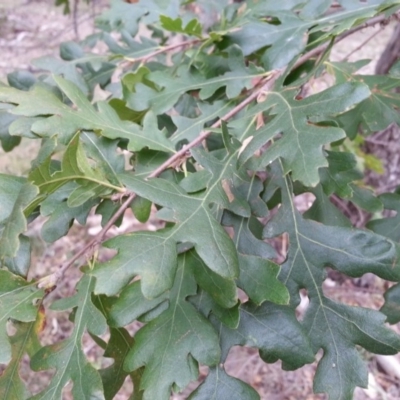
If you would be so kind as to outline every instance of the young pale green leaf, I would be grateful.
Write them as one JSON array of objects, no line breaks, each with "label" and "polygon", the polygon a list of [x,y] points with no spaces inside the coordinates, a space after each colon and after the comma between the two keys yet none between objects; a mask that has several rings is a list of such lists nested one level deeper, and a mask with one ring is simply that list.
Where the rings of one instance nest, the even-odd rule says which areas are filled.
[{"label": "young pale green leaf", "polygon": [[322,347],[324,354],[318,365],[314,383],[315,392],[327,392],[331,399],[350,399],[356,386],[365,386],[367,382],[367,370],[355,346],[360,345],[369,351],[384,354],[396,354],[400,349],[400,337],[384,326],[385,316],[377,311],[335,303],[323,295],[322,284],[325,278],[324,266],[329,266],[349,276],[356,277],[371,272],[385,279],[397,281],[400,277],[399,249],[391,240],[369,232],[348,228],[327,226],[304,219],[295,208],[292,198],[292,188],[289,178],[281,179],[282,206],[276,217],[265,226],[264,233],[265,237],[272,237],[287,231],[289,235],[289,251],[287,259],[283,265],[280,277],[288,288],[291,296],[291,303],[294,308],[299,304],[299,289],[306,289],[310,302],[302,322],[312,344],[315,353]]},{"label": "young pale green leaf", "polygon": [[181,18],[174,19],[164,15],[161,15],[160,18],[161,26],[166,30],[171,32],[180,33],[192,36],[201,37],[202,35],[202,27],[200,23],[197,19],[193,19],[188,22],[185,27],[182,26],[183,22]]},{"label": "young pale green leaf", "polygon": [[258,394],[252,387],[240,380],[228,375],[222,368],[217,367],[210,369],[207,377],[203,383],[189,396],[188,400],[258,400],[261,398]]},{"label": "young pale green leaf", "polygon": [[12,358],[12,352],[11,347],[7,333],[7,322],[10,318],[17,321],[24,322],[31,322],[36,320],[38,309],[33,303],[42,298],[44,294],[43,290],[37,288],[34,284],[26,282],[26,280],[5,270],[0,270],[0,364],[7,364]]},{"label": "young pale green leaf", "polygon": [[144,391],[143,400],[159,399],[160,400],[169,399],[172,386],[182,390],[191,380],[197,379],[197,362],[210,366],[216,365],[220,357],[220,349],[218,343],[218,336],[210,322],[201,315],[196,310],[186,299],[189,295],[195,295],[197,291],[197,286],[190,266],[187,262],[187,254],[179,256],[179,265],[174,286],[171,291],[169,308],[156,318],[139,330],[135,336],[135,343],[132,349],[128,354],[125,361],[125,367],[129,372],[145,366],[141,382],[141,387]]},{"label": "young pale green leaf", "polygon": [[[260,111],[268,111],[275,117],[263,127],[248,134],[255,136],[241,154],[241,162],[247,161],[255,152],[269,141],[273,143],[262,156],[254,158],[250,164],[255,170],[263,168],[279,157],[281,157],[285,174],[292,171],[293,180],[298,180],[306,186],[315,186],[319,181],[319,168],[329,165],[323,150],[323,146],[345,137],[345,132],[340,128],[322,125],[312,121],[316,117],[323,117],[326,121],[331,116],[341,113],[368,97],[370,93],[367,86],[359,83],[347,83],[340,85],[334,86],[324,91],[301,100],[296,100],[297,89],[282,88],[268,93],[266,99],[259,106]],[[283,137],[276,138],[281,132]]]},{"label": "young pale green leaf", "polygon": [[35,322],[23,323],[14,321],[13,324],[16,330],[16,333],[10,337],[10,341],[12,352],[12,357],[10,362],[0,376],[0,395],[3,400],[24,400],[31,396],[25,384],[19,375],[19,369],[24,355],[27,354],[31,357],[39,350],[41,346],[37,335],[41,328],[42,321],[41,317],[41,313],[38,313],[38,317]]},{"label": "young pale green leaf", "polygon": [[123,171],[125,167],[125,161],[123,155],[118,153],[118,146],[117,142],[100,136],[90,132],[84,132],[79,136],[82,142],[84,153],[90,159],[96,163],[95,170],[99,171],[99,175],[104,175],[113,185],[118,185],[119,183],[117,175]]},{"label": "young pale green leaf", "polygon": [[[79,186],[71,193],[68,199],[68,204],[72,207],[76,207],[81,205],[93,197],[97,197],[103,194],[109,194],[111,189],[123,190],[122,186],[115,186],[108,181],[101,169],[97,168],[95,169],[91,166],[83,148],[79,133],[77,133],[70,142],[64,154],[61,164],[61,170],[54,172],[52,170],[52,161],[51,157],[47,158],[43,163],[32,171],[29,175],[29,180],[39,187],[40,195],[27,209],[32,209],[46,196],[53,193],[66,184],[72,181],[82,182],[83,187]],[[114,180],[118,182],[114,173]]]},{"label": "young pale green leaf", "polygon": [[103,334],[106,328],[106,321],[103,315],[93,304],[91,298],[94,286],[95,278],[84,275],[79,282],[77,286],[77,294],[70,298],[60,300],[56,303],[54,303],[52,308],[62,310],[76,308],[74,319],[74,329],[70,337],[58,343],[41,348],[31,359],[31,368],[35,371],[41,371],[55,368],[56,371],[49,384],[44,390],[32,397],[32,400],[48,400],[62,397],[62,392],[64,387],[68,382],[72,381],[73,385],[72,390],[73,397],[77,399],[92,399],[105,400],[104,393],[101,377],[99,373],[87,360],[82,348],[82,335],[86,330],[95,335],[99,335]]}]

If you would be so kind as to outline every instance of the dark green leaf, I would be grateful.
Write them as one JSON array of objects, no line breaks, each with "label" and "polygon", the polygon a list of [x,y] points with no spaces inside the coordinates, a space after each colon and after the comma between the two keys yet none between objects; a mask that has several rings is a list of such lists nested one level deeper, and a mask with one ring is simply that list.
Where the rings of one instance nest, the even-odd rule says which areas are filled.
[{"label": "dark green leaf", "polygon": [[[241,155],[242,162],[246,161],[257,150],[269,141],[273,143],[262,156],[253,161],[252,165],[256,169],[266,166],[277,158],[281,156],[285,174],[292,170],[293,180],[299,180],[306,186],[315,186],[319,181],[318,169],[328,165],[322,146],[345,137],[345,132],[338,128],[329,126],[323,126],[312,121],[312,117],[320,116],[328,119],[328,115],[334,115],[342,112],[369,96],[369,90],[365,85],[347,83],[332,87],[324,91],[301,100],[295,100],[298,91],[284,88],[269,93],[265,101],[261,103],[259,107],[260,111],[269,109],[274,118],[263,127],[253,132],[253,138]],[[277,135],[282,132],[282,137],[276,139]]]},{"label": "dark green leaf", "polygon": [[352,226],[350,221],[346,217],[331,201],[329,197],[324,193],[324,191],[320,185],[316,187],[311,189],[310,192],[314,194],[316,198],[311,207],[303,214],[304,218],[311,219],[322,223],[325,225],[333,226],[350,227]]},{"label": "dark green leaf", "polygon": [[28,273],[31,262],[31,246],[30,239],[24,235],[20,235],[19,238],[20,245],[15,257],[9,258],[4,258],[4,264],[8,269],[11,272],[24,278],[26,278]]},{"label": "dark green leaf", "polygon": [[[103,384],[105,399],[108,400],[112,400],[123,385],[128,374],[123,368],[123,363],[125,358],[133,343],[133,338],[129,335],[128,331],[122,328],[110,328],[110,337],[107,344],[100,338],[91,334],[92,337],[100,347],[104,349],[103,357],[107,358],[111,358],[115,361],[109,366],[99,370]],[[107,298],[103,296],[99,296],[94,299],[94,303],[101,311],[106,318],[109,319],[109,310],[114,300],[113,298]],[[134,390],[140,391],[135,386]]]},{"label": "dark green leaf", "polygon": [[242,381],[230,376],[221,368],[217,367],[211,369],[206,379],[196,391],[192,393],[188,400],[256,400],[260,399],[259,395],[253,388]]},{"label": "dark green leaf", "polygon": [[152,299],[147,299],[144,297],[140,288],[140,282],[136,281],[122,290],[118,298],[111,307],[109,314],[109,322],[111,326],[121,327],[129,324],[148,312],[154,309],[162,303],[169,300],[169,291],[165,292],[159,297]]},{"label": "dark green leaf", "polygon": [[369,222],[366,227],[379,234],[387,237],[391,239],[396,242],[400,242],[400,195],[396,193],[385,193],[378,197],[383,203],[385,209],[392,210],[396,210],[396,216],[387,218],[380,219],[376,219]]},{"label": "dark green leaf", "polygon": [[353,193],[351,200],[354,204],[367,211],[371,213],[379,212],[383,210],[383,206],[382,202],[379,198],[375,196],[374,192],[370,189],[359,186],[355,184],[351,184],[351,186]]},{"label": "dark green leaf", "polygon": [[351,73],[345,71],[341,63],[331,63],[330,66],[338,80],[343,74],[349,80],[362,82],[368,86],[371,92],[370,96],[354,108],[338,118],[339,122],[344,128],[347,134],[350,138],[354,138],[357,133],[357,129],[361,125],[367,133],[369,133],[385,129],[388,125],[395,123],[400,124],[400,118],[397,110],[400,106],[400,95],[393,90],[400,85],[400,79],[395,77],[388,76],[366,75],[351,75]]},{"label": "dark green leaf", "polygon": [[42,298],[44,294],[43,290],[39,289],[32,283],[27,283],[24,279],[5,270],[0,270],[0,363],[3,364],[10,362],[12,355],[11,347],[7,333],[7,322],[10,318],[17,321],[24,322],[31,322],[36,320],[38,310],[34,303],[37,300]]},{"label": "dark green leaf", "polygon": [[37,187],[27,182],[21,185],[22,180],[8,176],[0,174],[0,184],[2,203],[0,217],[0,260],[6,258],[14,258],[17,254],[20,244],[20,235],[26,231],[27,227],[27,222],[24,213],[25,207],[35,198],[38,193]]},{"label": "dark green leaf", "polygon": [[8,112],[7,109],[0,109],[0,141],[4,151],[8,152],[12,150],[20,144],[21,138],[17,136],[11,136],[9,132],[9,128],[10,124],[16,120],[17,118]]},{"label": "dark green leaf", "polygon": [[19,369],[24,355],[28,354],[30,357],[41,348],[37,335],[42,328],[41,323],[43,322],[41,319],[42,313],[38,313],[38,317],[36,321],[27,323],[13,322],[16,332],[10,339],[12,351],[12,359],[0,376],[0,395],[3,400],[19,400],[26,399],[31,396],[19,374]]},{"label": "dark green leaf", "polygon": [[239,254],[240,275],[238,281],[238,286],[242,288],[248,295],[252,301],[259,305],[265,301],[273,302],[279,304],[289,304],[289,294],[285,286],[277,280],[277,276],[280,270],[279,266],[273,262],[259,257]]},{"label": "dark green leaf", "polygon": [[36,82],[36,80],[35,75],[30,72],[20,70],[22,71],[15,71],[7,75],[7,80],[10,86],[22,90],[29,90]]},{"label": "dark green leaf", "polygon": [[191,141],[197,137],[203,129],[206,123],[212,121],[217,117],[221,117],[231,109],[231,103],[223,101],[216,101],[211,105],[207,103],[199,102],[197,106],[202,114],[195,118],[188,118],[180,115],[172,116],[172,119],[177,128],[177,129],[169,139],[175,143],[185,140]]},{"label": "dark green leaf", "polygon": [[94,285],[94,278],[84,275],[77,286],[77,294],[73,297],[66,299],[62,299],[52,305],[55,310],[63,310],[76,308],[74,320],[74,329],[70,337],[60,342],[41,348],[31,359],[31,368],[35,371],[41,371],[55,368],[56,372],[52,378],[48,386],[44,390],[32,397],[32,400],[44,400],[57,398],[61,398],[63,389],[66,384],[71,381],[73,382],[72,393],[73,397],[77,399],[104,399],[104,394],[101,378],[99,373],[87,360],[82,348],[82,336],[86,329],[94,335],[99,335],[103,334],[106,328],[106,322],[104,317],[100,311],[96,308],[92,302],[91,297]]},{"label": "dark green leaf", "polygon": [[[123,385],[125,380],[128,375],[123,368],[123,363],[127,354],[132,346],[133,340],[129,334],[125,329],[119,328],[120,329],[110,328],[110,338],[103,356],[105,357],[114,359],[114,363],[110,366],[99,371],[103,382],[105,399],[108,400],[112,400]],[[135,392],[138,388],[134,388]]]},{"label": "dark green leaf", "polygon": [[132,211],[139,222],[144,223],[147,221],[150,216],[152,203],[146,199],[143,198],[139,196],[136,196],[133,201],[132,200],[131,207]]},{"label": "dark green leaf", "polygon": [[55,57],[51,56],[43,56],[32,61],[32,63],[35,67],[52,73],[64,77],[75,84],[79,90],[83,92],[87,96],[89,92],[89,88],[87,83],[78,69],[75,62],[61,60]]},{"label": "dark green leaf", "polygon": [[384,354],[396,354],[400,348],[400,338],[384,326],[385,316],[377,311],[335,303],[323,295],[322,284],[325,277],[324,267],[329,266],[349,276],[356,277],[371,272],[385,279],[397,281],[400,277],[399,248],[390,240],[375,234],[354,229],[328,226],[303,219],[293,205],[291,181],[287,178],[281,181],[282,206],[276,217],[266,225],[264,232],[265,237],[272,237],[287,231],[289,235],[289,251],[287,259],[283,265],[280,277],[289,289],[292,307],[296,307],[299,302],[299,290],[305,287],[310,302],[302,322],[307,332],[315,353],[322,347],[324,354],[318,365],[314,383],[315,392],[327,392],[331,399],[350,399],[355,386],[365,386],[367,382],[367,370],[355,346],[359,345],[372,352]]},{"label": "dark green leaf", "polygon": [[400,319],[400,284],[397,284],[386,291],[384,296],[385,300],[385,305],[379,310],[387,316],[387,322],[391,324],[399,323]]},{"label": "dark green leaf", "polygon": [[261,356],[266,362],[274,362],[281,358],[285,369],[295,369],[314,361],[314,357],[310,342],[305,331],[295,317],[295,312],[287,306],[279,306],[265,301],[260,307],[248,302],[240,307],[240,323],[237,329],[230,329],[222,325],[219,328],[222,351],[222,361],[224,362],[232,346],[238,345],[258,348]]},{"label": "dark green leaf", "polygon": [[91,273],[97,278],[96,289],[96,293],[103,293],[109,295],[115,295],[137,275],[141,275],[141,287],[144,295],[148,298],[153,298],[157,297],[167,290],[171,288],[174,281],[176,269],[176,261],[177,255],[175,242],[168,231],[164,232],[139,232],[117,237],[108,241],[104,244],[106,247],[118,250],[117,256],[105,263],[96,265]]},{"label": "dark green leaf", "polygon": [[226,278],[234,278],[238,271],[238,264],[233,243],[212,214],[209,206],[212,202],[241,215],[248,215],[248,206],[242,199],[238,198],[232,193],[228,193],[232,181],[237,179],[237,174],[234,167],[234,161],[237,150],[228,155],[221,161],[197,149],[192,151],[198,162],[212,173],[208,185],[209,191],[190,196],[179,186],[166,180],[160,179],[143,180],[130,175],[121,176],[121,179],[128,189],[149,200],[165,207],[159,215],[164,219],[177,223],[166,236],[177,242],[184,242],[189,241],[195,244],[196,251],[211,270]]},{"label": "dark green leaf", "polygon": [[67,200],[76,189],[76,185],[71,182],[71,184],[67,184],[50,195],[41,204],[41,215],[49,218],[44,224],[41,231],[42,237],[44,240],[51,243],[66,235],[75,219],[81,224],[84,225],[91,209],[97,204],[97,199],[91,199],[76,207],[69,207]]},{"label": "dark green leaf", "polygon": [[220,351],[218,344],[218,337],[213,327],[204,317],[199,314],[191,304],[186,301],[187,296],[196,294],[197,286],[192,276],[193,272],[186,261],[186,254],[180,256],[180,264],[174,286],[171,291],[169,308],[158,317],[139,330],[135,336],[135,344],[125,360],[125,368],[130,371],[145,365],[144,373],[142,377],[141,386],[144,390],[143,400],[164,399],[169,399],[171,386],[182,389],[192,380],[197,379],[197,362],[210,366],[216,365],[219,361]]},{"label": "dark green leaf", "polygon": [[320,168],[320,177],[322,186],[325,194],[329,196],[334,193],[341,197],[352,197],[353,191],[350,185],[353,181],[362,179],[363,175],[357,168],[357,162],[354,154],[343,152],[335,152],[329,151],[327,154],[328,168]]},{"label": "dark green leaf", "polygon": [[236,286],[233,280],[225,279],[208,268],[192,249],[186,259],[186,262],[191,265],[191,270],[193,270],[195,278],[200,287],[209,294],[214,301],[226,310],[228,308],[234,307],[237,303],[238,299],[237,300]]}]

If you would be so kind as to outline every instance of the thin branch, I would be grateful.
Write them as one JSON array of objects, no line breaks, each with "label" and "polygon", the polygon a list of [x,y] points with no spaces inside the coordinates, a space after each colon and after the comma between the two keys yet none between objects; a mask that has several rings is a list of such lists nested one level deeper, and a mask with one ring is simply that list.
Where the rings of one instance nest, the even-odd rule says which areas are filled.
[{"label": "thin branch", "polygon": [[341,59],[341,62],[343,62],[349,59],[350,55],[351,56],[362,48],[368,43],[376,36],[382,32],[384,30],[385,26],[381,26],[381,28],[376,31],[365,40],[358,46]]},{"label": "thin branch", "polygon": [[[243,109],[261,94],[269,90],[273,85],[275,81],[282,72],[283,71],[276,71],[263,81],[263,86],[258,90],[253,93],[224,116],[211,126],[211,128],[220,128],[222,121],[227,121]],[[209,131],[202,131],[199,136],[168,159],[149,175],[148,178],[152,178],[157,176],[170,166],[175,164],[180,159],[186,156],[188,150],[193,147],[199,144],[212,133]],[[386,16],[382,15],[374,18],[340,35],[335,39],[335,43],[339,42],[351,34],[365,28],[389,20]],[[329,45],[329,43],[317,47],[308,52],[298,59],[292,68],[295,69],[313,57],[318,55],[327,49]]]},{"label": "thin branch", "polygon": [[205,40],[203,39],[191,39],[193,40],[189,40],[173,44],[162,48],[147,55],[140,57],[131,59],[126,57],[124,58],[129,62],[125,65],[130,66],[137,62],[144,63],[145,63],[150,59],[160,54],[165,53],[178,48],[183,48],[191,46],[201,42]]},{"label": "thin branch", "polygon": [[111,217],[107,224],[103,227],[101,231],[70,259],[61,265],[59,269],[54,273],[43,278],[39,280],[39,287],[48,288],[54,287],[59,280],[63,277],[67,269],[71,266],[88,251],[99,244],[103,241],[105,235],[108,231],[120,217],[124,214],[125,210],[129,207],[135,196],[135,193],[130,193],[129,195],[119,208],[115,214]]},{"label": "thin branch", "polygon": [[73,19],[73,27],[76,41],[77,40],[79,40],[78,21],[78,6],[79,0],[74,0],[73,5],[72,17]]},{"label": "thin branch", "polygon": [[[225,122],[245,108],[249,104],[256,99],[261,94],[270,90],[276,80],[282,72],[282,70],[278,70],[271,73],[269,77],[264,80],[261,88],[254,92],[230,111],[212,125],[211,128],[219,128],[223,122]],[[198,137],[178,151],[149,175],[148,178],[152,178],[156,177],[166,169],[180,159],[186,157],[187,151],[201,143],[205,139],[212,133],[212,130],[207,130],[200,133]]]}]

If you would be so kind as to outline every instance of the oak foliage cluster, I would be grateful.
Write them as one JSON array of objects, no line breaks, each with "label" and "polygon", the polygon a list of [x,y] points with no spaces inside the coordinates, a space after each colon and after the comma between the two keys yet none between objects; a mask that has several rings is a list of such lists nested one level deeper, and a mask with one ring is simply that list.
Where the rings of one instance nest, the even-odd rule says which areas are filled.
[{"label": "oak foliage cluster", "polygon": [[[328,394],[330,400],[351,399],[356,386],[366,387],[368,370],[359,349],[386,355],[400,352],[400,338],[387,324],[400,322],[400,217],[382,218],[383,209],[400,210],[400,193],[376,194],[365,186],[354,147],[364,137],[399,122],[400,95],[392,90],[400,85],[400,63],[395,64],[386,76],[356,74],[367,61],[330,62],[330,53],[335,44],[356,30],[398,18],[400,0],[291,1],[251,0],[239,3],[228,1],[141,0],[133,4],[113,0],[108,10],[97,19],[98,31],[80,42],[62,43],[59,58],[48,57],[33,61],[43,72],[17,71],[8,75],[8,82],[0,84],[0,139],[3,150],[18,152],[21,137],[41,144],[26,176],[0,175],[0,362],[5,367],[0,379],[1,399],[62,399],[63,388],[70,382],[74,399],[113,399],[129,375],[135,385],[130,400],[165,400],[198,378],[200,365],[208,366],[208,377],[189,395],[192,400],[226,399],[251,400],[260,398],[254,387],[225,373],[223,365],[232,346],[256,347],[263,361],[271,363],[281,360],[284,370],[295,370],[318,359],[313,391]],[[39,218],[45,221],[39,234],[48,243],[66,236],[75,220],[84,226],[90,213],[101,214],[103,230],[87,245],[53,273],[33,279],[35,266],[31,264],[31,237],[26,230]],[[328,267],[352,278],[371,273],[392,283],[380,311],[345,304],[328,298],[323,291]],[[72,334],[62,341],[43,347],[39,340],[47,307],[57,311],[71,310]],[[49,294],[78,260],[87,261],[73,296],[53,301]],[[32,371],[54,371],[48,386],[33,395],[19,374],[21,362],[28,354]],[[356,229],[331,199],[342,199],[376,217],[363,229]],[[89,362],[82,348],[82,337],[87,332],[113,362],[104,369]],[[120,224],[128,207],[143,225],[143,229],[103,240],[111,226]],[[309,192],[314,200],[307,212],[299,211],[296,197]],[[104,262],[96,256],[102,248],[114,249],[115,256]],[[303,315],[297,315],[302,291],[310,301]],[[278,254],[277,247],[287,237],[287,254]],[[158,221],[156,231],[147,229],[148,217]],[[132,334],[131,325],[139,320],[141,328]],[[325,77],[330,86],[312,85]],[[100,55],[94,49],[98,44],[108,50]]]}]

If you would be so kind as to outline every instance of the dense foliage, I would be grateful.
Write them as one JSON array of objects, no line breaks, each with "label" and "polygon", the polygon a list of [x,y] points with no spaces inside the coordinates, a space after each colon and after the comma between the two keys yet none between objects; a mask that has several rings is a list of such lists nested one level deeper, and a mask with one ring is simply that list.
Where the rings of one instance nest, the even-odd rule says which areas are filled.
[{"label": "dense foliage", "polygon": [[[389,192],[378,197],[364,186],[352,147],[361,137],[399,122],[400,96],[391,90],[400,85],[400,62],[385,76],[356,75],[365,62],[329,62],[330,52],[335,43],[353,32],[397,17],[400,0],[292,1],[253,0],[241,3],[218,1],[141,0],[135,5],[116,0],[97,22],[100,31],[79,43],[63,43],[59,58],[44,57],[33,62],[44,73],[14,72],[0,88],[0,140],[5,151],[17,151],[22,137],[42,143],[26,177],[0,174],[0,363],[7,365],[0,379],[1,399],[61,399],[63,387],[72,380],[74,399],[113,399],[129,374],[135,384],[131,399],[168,400],[171,390],[180,391],[198,377],[198,364],[210,366],[206,380],[191,394],[190,399],[259,399],[255,389],[225,373],[223,364],[232,345],[256,347],[267,364],[282,359],[284,369],[293,370],[315,361],[317,352],[322,350],[314,380],[314,392],[328,394],[330,399],[351,399],[355,386],[367,386],[367,368],[360,354],[360,347],[378,354],[395,354],[400,351],[400,337],[384,324],[400,322],[400,285],[388,289],[381,311],[342,304],[326,297],[323,289],[328,267],[353,278],[369,272],[391,282],[400,282],[399,217],[372,220],[366,229],[357,229],[329,199],[336,196],[372,213],[399,208],[399,194]],[[26,229],[40,216],[46,218],[40,236],[49,243],[66,235],[75,219],[84,226],[90,212],[102,215],[102,231],[53,274],[29,280],[36,267],[30,263],[31,244]],[[47,306],[55,310],[72,310],[73,332],[67,339],[42,348],[39,338],[44,313]],[[42,303],[78,259],[88,261],[73,297]],[[28,354],[33,371],[56,370],[45,390],[32,396],[17,372],[24,354]],[[82,335],[87,331],[114,363],[105,369],[96,369],[87,359],[82,348]],[[120,223],[128,206],[143,225],[143,230],[102,241],[111,226]],[[316,197],[308,211],[298,212],[295,197],[308,192]],[[288,235],[288,252],[281,266],[273,244],[284,236]],[[331,86],[313,93],[309,82],[330,75]],[[105,263],[97,259],[99,245],[115,250],[117,254]],[[310,302],[301,319],[296,313],[302,290]],[[145,228],[149,216],[164,222],[156,232]],[[144,323],[133,338],[125,327],[136,320]],[[108,53],[100,56],[90,49],[98,44],[107,45]]]}]

